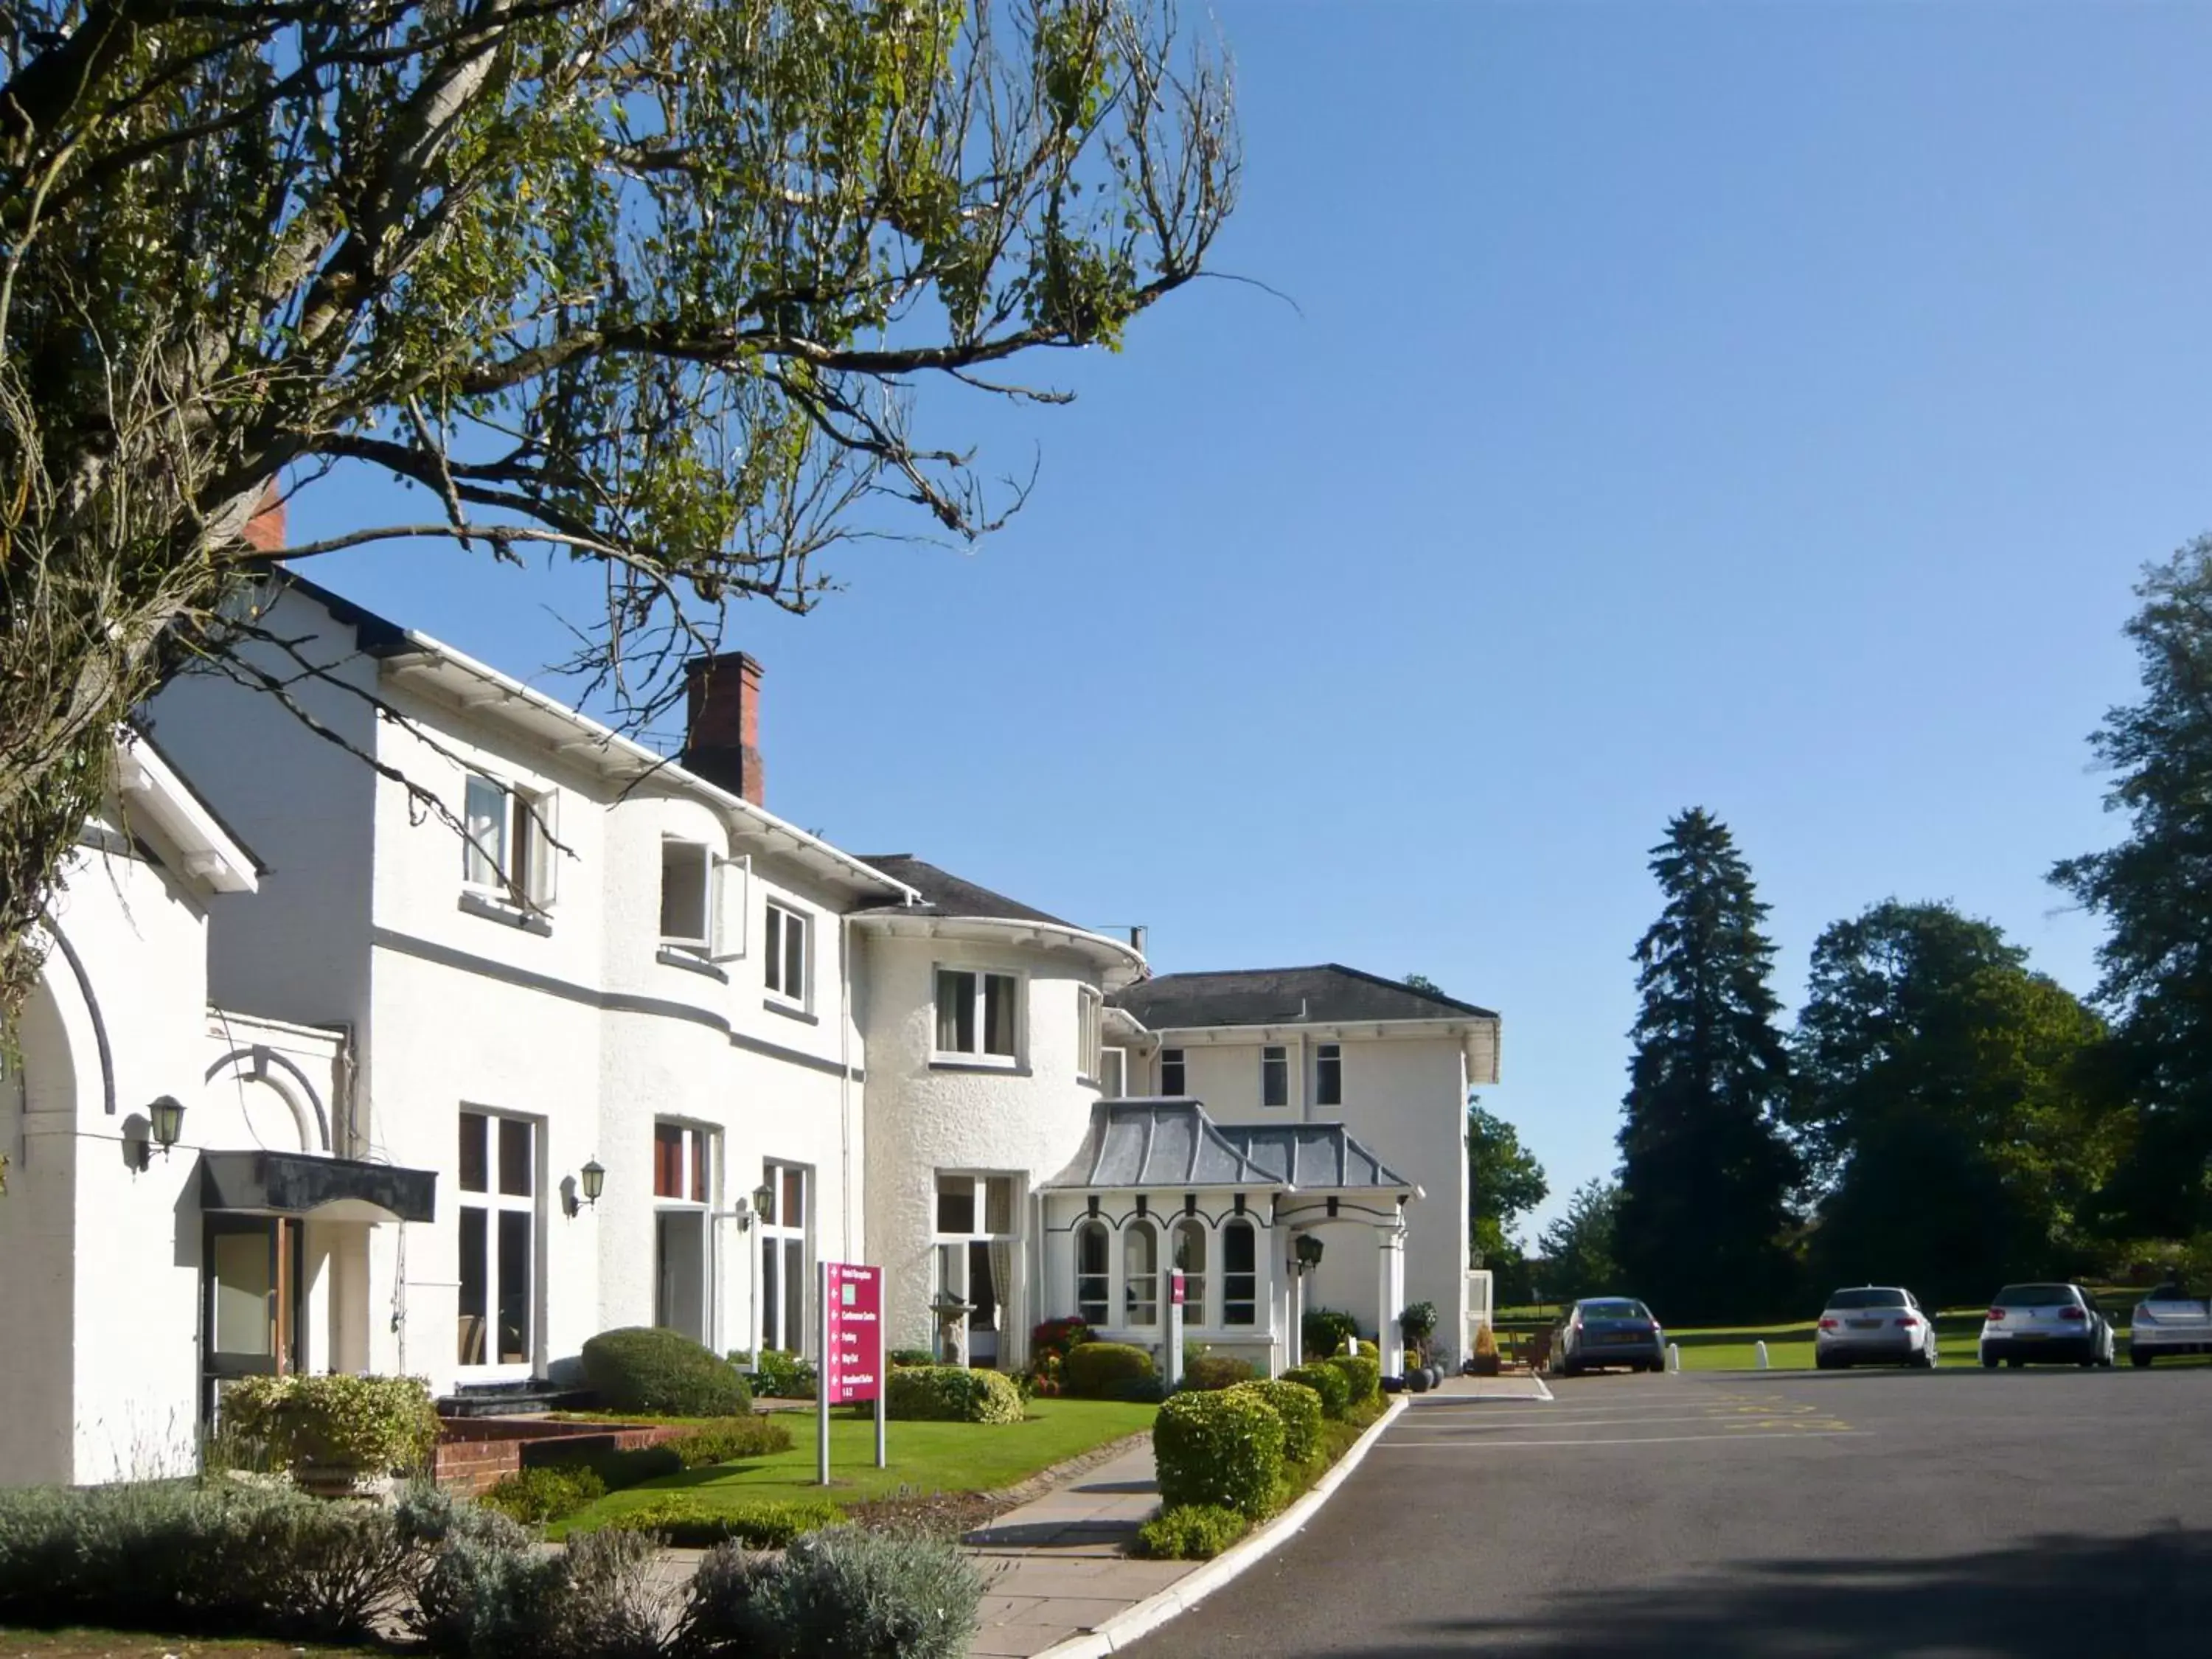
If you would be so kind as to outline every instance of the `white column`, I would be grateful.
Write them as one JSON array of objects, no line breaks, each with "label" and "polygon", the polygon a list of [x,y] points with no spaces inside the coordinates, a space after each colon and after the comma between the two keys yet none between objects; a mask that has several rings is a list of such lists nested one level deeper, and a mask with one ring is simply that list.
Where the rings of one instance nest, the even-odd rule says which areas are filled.
[{"label": "white column", "polygon": [[1383,1375],[1403,1375],[1405,1356],[1399,1316],[1403,1309],[1403,1255],[1401,1234],[1396,1227],[1377,1230],[1377,1341]]}]

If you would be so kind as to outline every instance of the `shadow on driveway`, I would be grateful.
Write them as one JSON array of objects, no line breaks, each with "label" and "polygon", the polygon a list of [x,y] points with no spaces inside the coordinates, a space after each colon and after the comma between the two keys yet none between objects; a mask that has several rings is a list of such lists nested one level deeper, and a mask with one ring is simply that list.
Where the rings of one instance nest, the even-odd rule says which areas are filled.
[{"label": "shadow on driveway", "polygon": [[1334,1659],[1495,1651],[1565,1659],[1639,1659],[1661,1654],[1701,1659],[1886,1659],[1902,1654],[1944,1653],[1990,1659],[2097,1659],[2106,1655],[2206,1653],[2212,1645],[2212,1533],[2170,1528],[2125,1539],[2052,1536],[2005,1551],[1917,1560],[1771,1560],[1662,1587],[1564,1594],[1542,1620],[1468,1618],[1398,1624],[1388,1646],[1327,1648]]}]

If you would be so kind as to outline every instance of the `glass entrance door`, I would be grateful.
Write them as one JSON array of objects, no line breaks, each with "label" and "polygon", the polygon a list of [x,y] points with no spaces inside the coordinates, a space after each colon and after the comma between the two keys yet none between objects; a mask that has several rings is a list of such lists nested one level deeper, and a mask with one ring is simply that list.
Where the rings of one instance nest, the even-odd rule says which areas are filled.
[{"label": "glass entrance door", "polygon": [[222,1215],[206,1219],[203,1260],[204,1417],[214,1420],[224,1382],[247,1376],[289,1374],[301,1370],[305,1360],[301,1337],[301,1227],[285,1218]]}]

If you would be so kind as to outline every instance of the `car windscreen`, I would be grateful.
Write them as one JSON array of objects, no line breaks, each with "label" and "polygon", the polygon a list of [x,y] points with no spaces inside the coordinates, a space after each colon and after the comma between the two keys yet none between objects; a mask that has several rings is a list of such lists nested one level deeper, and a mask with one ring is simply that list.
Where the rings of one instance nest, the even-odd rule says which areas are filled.
[{"label": "car windscreen", "polygon": [[1586,1302],[1580,1304],[1581,1316],[1587,1320],[1649,1320],[1651,1316],[1641,1303],[1625,1299]]},{"label": "car windscreen", "polygon": [[1826,1306],[1829,1310],[1844,1310],[1875,1308],[1905,1307],[1909,1304],[1903,1290],[1869,1287],[1837,1291],[1827,1301]]},{"label": "car windscreen", "polygon": [[2073,1286],[2066,1285],[2019,1285],[2005,1286],[1993,1300],[1996,1306],[2030,1308],[2075,1305],[2080,1300]]}]

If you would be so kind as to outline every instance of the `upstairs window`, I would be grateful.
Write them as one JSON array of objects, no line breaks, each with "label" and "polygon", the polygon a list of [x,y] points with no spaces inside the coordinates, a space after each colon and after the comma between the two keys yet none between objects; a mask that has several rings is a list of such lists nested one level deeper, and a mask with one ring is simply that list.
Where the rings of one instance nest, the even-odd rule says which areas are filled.
[{"label": "upstairs window", "polygon": [[1079,1079],[1096,1081],[1101,1078],[1101,1024],[1103,1000],[1098,993],[1088,987],[1079,987],[1078,990],[1078,1074]]},{"label": "upstairs window", "polygon": [[665,838],[661,844],[660,935],[663,945],[702,954],[709,949],[712,925],[713,854],[705,844]]},{"label": "upstairs window", "polygon": [[765,981],[768,992],[787,1001],[804,1006],[807,1000],[809,986],[808,959],[809,922],[804,915],[772,902],[766,904],[765,941]]},{"label": "upstairs window", "polygon": [[1159,1091],[1161,1097],[1179,1097],[1187,1096],[1185,1054],[1182,1048],[1164,1048],[1161,1051]]},{"label": "upstairs window", "polygon": [[1289,1103],[1289,1068],[1287,1048],[1282,1045],[1263,1046],[1261,1055],[1261,1104],[1266,1107],[1286,1107]]},{"label": "upstairs window", "polygon": [[1101,1069],[1098,1079],[1101,1098],[1119,1099],[1127,1095],[1127,1049],[1110,1046],[1101,1050]]},{"label": "upstairs window", "polygon": [[968,1056],[1012,1063],[1018,1055],[1019,981],[1016,975],[965,969],[939,969],[936,976],[936,1046],[939,1054]]},{"label": "upstairs window", "polygon": [[1337,1107],[1342,1103],[1342,1065],[1340,1044],[1324,1043],[1317,1046],[1316,1065],[1316,1104]]},{"label": "upstairs window", "polygon": [[471,773],[466,777],[464,807],[464,878],[467,884],[541,908],[554,898],[554,794],[508,787],[485,775]]}]

